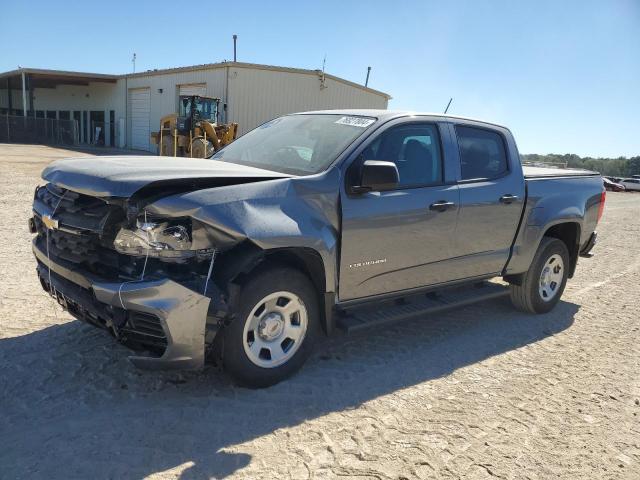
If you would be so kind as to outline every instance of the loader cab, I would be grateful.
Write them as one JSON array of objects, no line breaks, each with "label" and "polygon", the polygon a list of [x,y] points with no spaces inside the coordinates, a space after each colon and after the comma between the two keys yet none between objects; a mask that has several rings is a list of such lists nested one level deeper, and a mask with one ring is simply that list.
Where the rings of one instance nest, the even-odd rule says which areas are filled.
[{"label": "loader cab", "polygon": [[194,128],[196,122],[204,120],[210,123],[217,123],[218,109],[220,99],[200,96],[180,96],[179,101],[179,109],[177,121],[177,128],[180,133],[188,132]]}]

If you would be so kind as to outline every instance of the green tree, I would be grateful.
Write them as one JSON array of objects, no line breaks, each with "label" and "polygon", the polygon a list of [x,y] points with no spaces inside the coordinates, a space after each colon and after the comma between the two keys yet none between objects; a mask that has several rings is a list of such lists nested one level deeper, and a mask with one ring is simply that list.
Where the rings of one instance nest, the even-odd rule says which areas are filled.
[{"label": "green tree", "polygon": [[552,164],[555,166],[565,165],[570,168],[581,168],[599,172],[603,175],[618,177],[623,177],[640,174],[640,156],[636,156],[629,158],[624,157],[612,158],[605,158],[581,157],[575,154],[548,154],[544,155],[536,154],[522,154],[521,158],[523,162]]},{"label": "green tree", "polygon": [[640,156],[634,156],[636,157],[632,157],[626,161],[626,175],[630,176],[636,174],[640,174]]}]

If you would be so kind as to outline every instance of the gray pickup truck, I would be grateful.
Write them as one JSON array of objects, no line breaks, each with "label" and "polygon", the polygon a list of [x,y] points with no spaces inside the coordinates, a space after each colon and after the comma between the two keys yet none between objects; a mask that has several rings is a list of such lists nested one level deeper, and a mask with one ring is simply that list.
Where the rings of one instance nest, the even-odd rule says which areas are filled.
[{"label": "gray pickup truck", "polygon": [[[529,313],[546,313],[557,304],[580,256],[589,256],[596,239],[595,229],[604,208],[605,194],[602,178],[596,172],[523,167],[512,134],[507,128],[487,122],[441,115],[365,110],[311,112],[284,116],[265,123],[207,159],[121,156],[62,160],[49,165],[41,176],[47,182],[36,189],[30,226],[41,286],[75,317],[107,330],[136,351],[133,363],[146,368],[199,368],[207,359],[222,365],[239,383],[251,386],[269,386],[292,374],[303,364],[319,336],[341,330],[348,332],[509,294],[515,307]],[[508,283],[486,281],[498,276]]]}]

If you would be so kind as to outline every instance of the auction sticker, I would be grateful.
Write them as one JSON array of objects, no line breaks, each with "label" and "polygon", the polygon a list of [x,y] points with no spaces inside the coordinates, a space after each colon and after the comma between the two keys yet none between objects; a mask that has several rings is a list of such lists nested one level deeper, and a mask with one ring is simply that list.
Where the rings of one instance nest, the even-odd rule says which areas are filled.
[{"label": "auction sticker", "polygon": [[371,125],[375,120],[370,118],[362,117],[349,116],[345,116],[334,122],[337,124],[347,125],[356,127],[365,128]]}]

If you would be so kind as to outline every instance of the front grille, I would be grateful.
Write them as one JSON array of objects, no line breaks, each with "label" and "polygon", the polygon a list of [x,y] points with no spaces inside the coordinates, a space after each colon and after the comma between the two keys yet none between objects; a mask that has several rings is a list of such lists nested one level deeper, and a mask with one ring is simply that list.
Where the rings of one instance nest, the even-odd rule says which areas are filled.
[{"label": "front grille", "polygon": [[[122,263],[119,254],[111,247],[115,234],[125,217],[123,208],[117,205],[110,204],[101,199],[64,189],[50,183],[36,189],[34,204],[34,223],[38,237],[38,242],[50,257],[70,262],[87,271],[107,279],[117,277],[119,273],[135,275],[136,267],[130,259]],[[47,229],[42,220],[42,215],[50,215],[59,223],[56,229]]]},{"label": "front grille", "polygon": [[49,208],[51,212],[55,211],[58,214],[80,214],[91,217],[100,218],[104,217],[109,211],[111,206],[101,199],[82,194],[61,188],[53,184],[49,183],[43,187],[39,188],[36,193],[36,199],[40,201]]},{"label": "front grille", "polygon": [[[114,250],[102,246],[99,236],[91,233],[71,233],[60,230],[48,230],[36,215],[34,221],[38,236],[38,243],[41,247],[42,251],[47,253],[51,258],[72,263],[87,271],[101,276],[106,279],[118,276],[121,267],[120,255]],[[132,270],[136,267],[132,265]]]},{"label": "front grille", "polygon": [[46,228],[38,218],[35,223],[39,235],[47,242],[50,253],[57,257],[73,263],[80,263],[84,262],[91,263],[95,261],[100,245],[99,239],[95,235],[85,234],[73,234],[58,230],[51,230],[47,231]]},{"label": "front grille", "polygon": [[93,233],[101,237],[115,235],[115,227],[126,219],[124,207],[116,204],[108,203],[102,199],[63,189],[50,183],[36,189],[34,201],[34,211],[41,216],[45,214],[53,216],[59,223],[60,229],[76,233]]}]

